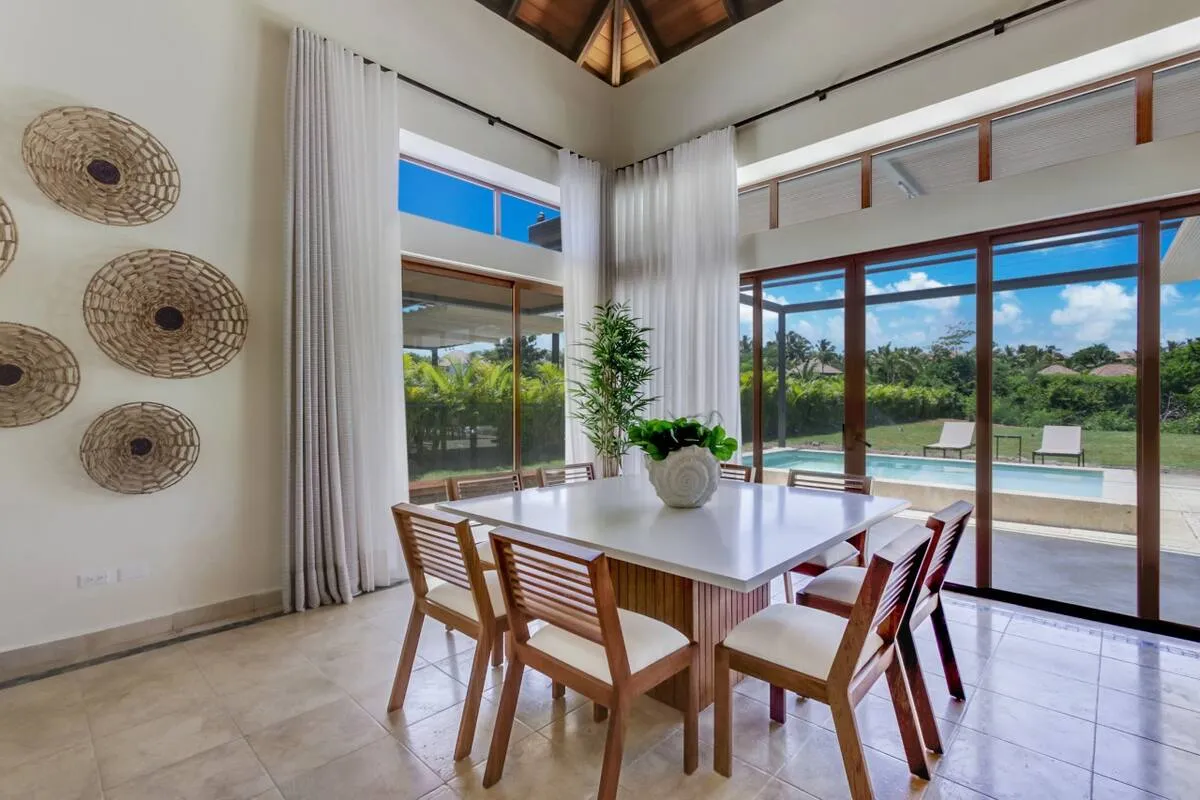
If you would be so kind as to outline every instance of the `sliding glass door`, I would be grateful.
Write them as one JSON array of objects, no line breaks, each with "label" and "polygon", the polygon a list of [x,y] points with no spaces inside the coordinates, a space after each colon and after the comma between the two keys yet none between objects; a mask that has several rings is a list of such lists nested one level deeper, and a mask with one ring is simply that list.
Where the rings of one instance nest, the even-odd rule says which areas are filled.
[{"label": "sliding glass door", "polygon": [[797,468],[830,472],[844,471],[843,427],[845,420],[846,271],[840,267],[824,267],[762,282],[762,373],[761,410],[764,480],[782,483],[788,469]]},{"label": "sliding glass door", "polygon": [[1159,420],[1160,445],[1159,504],[1160,529],[1161,615],[1163,620],[1200,627],[1200,509],[1200,211],[1193,214],[1163,220],[1158,244],[1161,264],[1160,313],[1160,397]]},{"label": "sliding glass door", "polygon": [[987,593],[1200,628],[1196,599],[1200,576],[1200,213],[1193,199],[1014,229],[756,273],[743,280],[742,377],[744,427],[767,482],[781,481],[788,467],[872,475],[877,493],[908,499],[907,519],[918,520],[960,498],[974,503],[977,511],[951,575],[951,582]]},{"label": "sliding glass door", "polygon": [[1057,235],[1007,238],[992,245],[992,308],[992,430],[994,453],[991,477],[993,529],[992,585],[998,589],[1123,614],[1137,611],[1137,370],[1139,255],[1139,229],[1136,224],[1094,228]]}]

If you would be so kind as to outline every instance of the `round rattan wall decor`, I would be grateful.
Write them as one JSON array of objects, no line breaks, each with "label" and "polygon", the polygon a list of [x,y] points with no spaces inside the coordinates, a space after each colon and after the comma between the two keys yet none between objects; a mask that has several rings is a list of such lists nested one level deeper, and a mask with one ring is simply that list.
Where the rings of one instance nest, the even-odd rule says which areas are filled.
[{"label": "round rattan wall decor", "polygon": [[0,276],[4,273],[15,257],[18,241],[16,224],[9,208],[2,198],[0,198]]},{"label": "round rattan wall decor", "polygon": [[80,450],[81,461],[89,476],[102,487],[122,494],[148,494],[166,489],[183,479],[197,462],[200,444],[197,430],[191,420],[178,410],[158,403],[142,402],[122,405],[105,412],[90,425],[83,438]]},{"label": "round rattan wall decor", "polygon": [[180,178],[176,163],[164,146],[148,131],[122,116],[97,108],[66,106],[46,111],[33,120],[25,130],[22,145],[22,157],[31,176],[40,189],[58,205],[84,218],[109,225],[130,226],[153,222],[168,213],[176,205],[180,190]]},{"label": "round rattan wall decor", "polygon": [[0,427],[19,427],[33,424],[52,417],[64,409],[74,398],[78,388],[80,377],[78,364],[74,355],[60,340],[40,329],[15,323],[0,322]]},{"label": "round rattan wall decor", "polygon": [[186,378],[204,375],[220,369],[237,355],[244,343],[249,319],[244,300],[236,286],[220,271],[201,259],[176,251],[153,249],[124,254],[98,270],[85,291],[83,307],[87,328],[102,350],[121,365],[150,376],[166,378]]}]

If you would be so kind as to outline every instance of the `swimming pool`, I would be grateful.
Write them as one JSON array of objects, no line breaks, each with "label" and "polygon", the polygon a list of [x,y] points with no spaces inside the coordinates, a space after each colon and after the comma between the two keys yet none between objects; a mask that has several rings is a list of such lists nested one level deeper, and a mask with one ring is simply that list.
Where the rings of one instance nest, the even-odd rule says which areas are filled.
[{"label": "swimming pool", "polygon": [[[993,467],[993,490],[997,492],[1046,494],[1074,497],[1103,498],[1103,471],[1097,470],[996,463]],[[975,486],[975,463],[967,460],[881,455],[867,455],[867,473],[876,479],[959,486]],[[843,453],[835,451],[798,450],[783,450],[763,454],[765,468],[787,469],[794,468],[828,472],[840,472],[843,468]]]}]

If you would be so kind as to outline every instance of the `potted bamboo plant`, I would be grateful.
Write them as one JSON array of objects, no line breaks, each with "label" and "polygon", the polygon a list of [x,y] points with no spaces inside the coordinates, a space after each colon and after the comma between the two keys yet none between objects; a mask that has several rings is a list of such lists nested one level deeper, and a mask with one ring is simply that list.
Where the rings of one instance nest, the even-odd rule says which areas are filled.
[{"label": "potted bamboo plant", "polygon": [[649,364],[649,345],[645,335],[652,329],[644,327],[627,305],[610,302],[596,306],[595,317],[582,327],[589,338],[581,344],[588,350],[588,357],[574,359],[583,370],[584,380],[574,382],[570,390],[578,405],[573,416],[582,422],[586,436],[595,448],[604,478],[619,475],[621,460],[631,447],[627,432],[639,419],[642,412],[654,399],[645,393],[645,384],[656,371]]}]

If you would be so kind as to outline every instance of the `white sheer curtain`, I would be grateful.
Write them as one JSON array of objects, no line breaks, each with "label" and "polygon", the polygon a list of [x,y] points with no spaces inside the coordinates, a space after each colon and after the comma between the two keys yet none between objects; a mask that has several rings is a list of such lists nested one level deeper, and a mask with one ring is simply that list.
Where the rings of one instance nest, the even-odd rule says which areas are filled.
[{"label": "white sheer curtain", "polygon": [[404,575],[389,506],[407,496],[401,320],[399,315],[401,247],[397,197],[398,89],[396,79],[348,51],[306,30],[293,30],[289,76],[287,154],[288,252],[286,299],[287,465],[284,600],[289,611],[349,601],[354,594],[389,584]]},{"label": "white sheer curtain", "polygon": [[[602,302],[608,291],[606,280],[611,194],[610,174],[598,163],[562,149],[559,161],[564,277],[564,306],[565,374],[568,388],[581,380],[582,374],[574,359],[585,355],[579,346],[585,337],[580,327],[592,318],[595,306]],[[573,418],[576,403],[568,390],[567,399],[566,462],[595,462],[595,449],[584,433],[581,423]]]},{"label": "white sheer curtain", "polygon": [[[729,435],[739,438],[740,426],[736,160],[732,127],[680,145],[667,153],[618,171],[614,189],[614,299],[630,303],[633,311],[654,331],[649,335],[652,365],[658,369],[648,391],[661,399],[648,409],[647,416],[703,416],[717,411]],[[641,457],[625,460],[626,471],[641,471]]]}]

